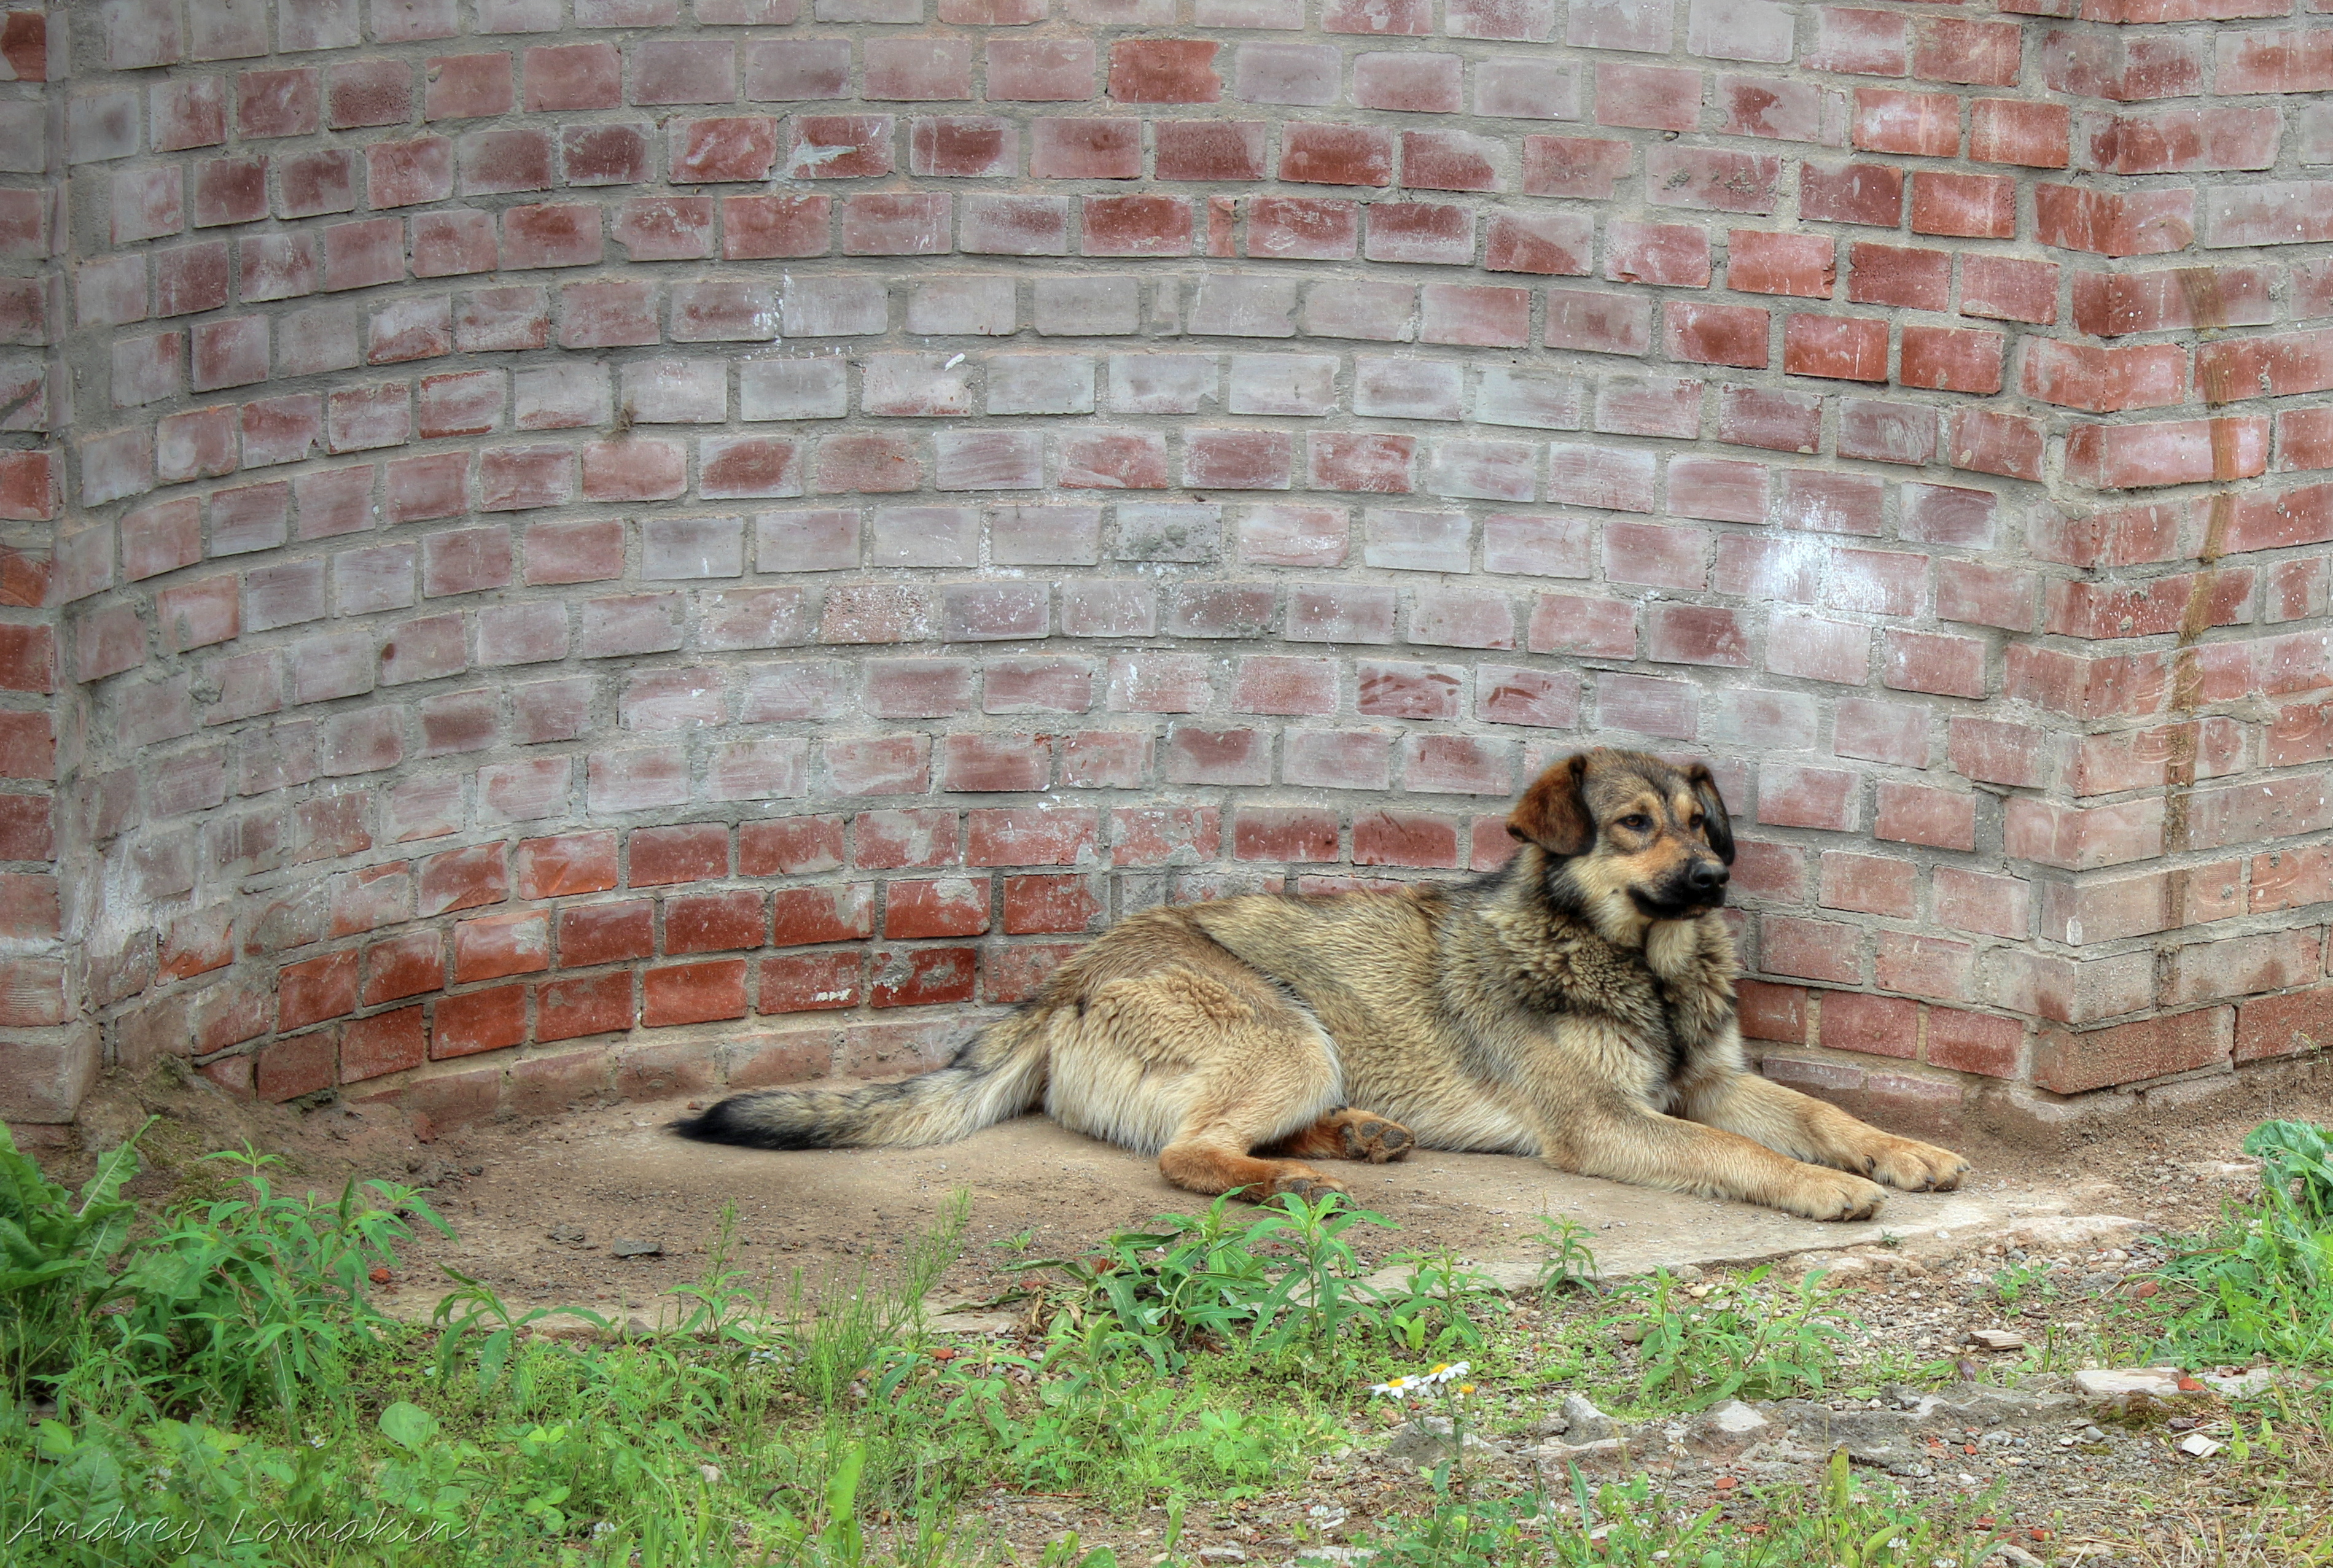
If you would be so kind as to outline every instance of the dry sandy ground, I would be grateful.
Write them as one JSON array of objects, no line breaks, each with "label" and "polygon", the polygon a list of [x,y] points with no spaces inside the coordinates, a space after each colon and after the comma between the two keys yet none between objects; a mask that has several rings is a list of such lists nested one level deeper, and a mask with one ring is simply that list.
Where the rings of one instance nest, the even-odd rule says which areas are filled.
[{"label": "dry sandy ground", "polygon": [[[285,1154],[299,1179],[335,1190],[350,1174],[424,1184],[459,1237],[410,1247],[392,1300],[420,1314],[449,1286],[441,1264],[485,1280],[514,1305],[582,1305],[657,1319],[672,1286],[702,1275],[726,1203],[736,1205],[736,1264],[756,1280],[883,1261],[933,1219],[955,1190],[971,1194],[970,1243],[939,1294],[965,1300],[992,1293],[999,1267],[1019,1257],[1060,1255],[1164,1211],[1194,1211],[1203,1200],[1167,1187],[1149,1161],[1026,1116],[953,1145],[919,1151],[772,1152],[690,1144],[662,1129],[685,1105],[631,1104],[459,1130],[422,1143],[391,1110],[254,1108],[195,1085],[158,1078],[133,1091],[113,1085],[92,1117],[94,1143],[148,1111],[170,1118],[148,1141],[165,1158],[249,1141]],[[2237,1156],[2244,1133],[2270,1114],[2333,1120],[2333,1072],[2265,1080],[2203,1102],[2138,1114],[2063,1155],[1970,1144],[1978,1170],[1962,1194],[1894,1197],[1875,1224],[1824,1227],[1753,1209],[1564,1176],[1525,1158],[1421,1152],[1390,1166],[1337,1165],[1357,1201],[1398,1224],[1399,1232],[1355,1231],[1371,1262],[1404,1249],[1449,1249],[1478,1263],[1531,1258],[1541,1214],[1566,1214],[1589,1226],[1607,1272],[1642,1270],[1656,1263],[1744,1261],[1926,1231],[1973,1236],[2037,1213],[2115,1213],[2166,1225],[2191,1223],[2213,1211],[2228,1190],[2213,1167]],[[616,1241],[657,1242],[655,1255],[616,1257]],[[173,1179],[158,1170],[139,1184],[158,1197]]]}]

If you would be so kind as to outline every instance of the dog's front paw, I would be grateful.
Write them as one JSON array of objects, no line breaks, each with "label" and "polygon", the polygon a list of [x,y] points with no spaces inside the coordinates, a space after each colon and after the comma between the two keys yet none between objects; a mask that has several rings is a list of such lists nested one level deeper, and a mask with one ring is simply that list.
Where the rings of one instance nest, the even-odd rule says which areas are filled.
[{"label": "dog's front paw", "polygon": [[1774,1200],[1774,1207],[1807,1219],[1826,1221],[1846,1221],[1867,1219],[1886,1201],[1886,1191],[1873,1181],[1842,1171],[1808,1166],[1793,1183]]},{"label": "dog's front paw", "polygon": [[1970,1167],[1967,1160],[1950,1151],[1909,1139],[1890,1137],[1866,1152],[1872,1160],[1868,1174],[1875,1181],[1899,1190],[1915,1191],[1945,1190],[1956,1188]]}]

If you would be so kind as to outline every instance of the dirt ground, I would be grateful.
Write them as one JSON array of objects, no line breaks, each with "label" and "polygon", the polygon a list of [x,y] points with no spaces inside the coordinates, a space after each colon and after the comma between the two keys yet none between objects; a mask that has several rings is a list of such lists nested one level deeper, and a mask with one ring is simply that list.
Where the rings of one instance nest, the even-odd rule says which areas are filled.
[{"label": "dirt ground", "polygon": [[[335,1190],[348,1177],[381,1177],[424,1187],[459,1236],[410,1247],[391,1302],[419,1315],[450,1286],[444,1265],[485,1281],[514,1305],[578,1305],[657,1320],[674,1286],[702,1275],[726,1203],[736,1204],[735,1266],[782,1286],[791,1274],[882,1264],[960,1189],[971,1193],[969,1245],[936,1295],[941,1305],[993,1295],[1010,1260],[1061,1254],[1164,1211],[1193,1211],[1203,1200],[1167,1187],[1150,1161],[1026,1116],[948,1146],[920,1151],[772,1152],[691,1144],[663,1131],[683,1104],[623,1105],[452,1131],[423,1143],[398,1113],[381,1106],[254,1107],[203,1085],[159,1076],[139,1087],[110,1084],[84,1120],[91,1145],[102,1147],[149,1113],[165,1117],[146,1143],[158,1160],[139,1188],[158,1197],[177,1180],[166,1168],[206,1149],[253,1144],[284,1155],[295,1181]],[[2119,1214],[2175,1229],[2217,1211],[2246,1132],[2270,1115],[2333,1120],[2333,1072],[2261,1077],[2237,1090],[2138,1111],[2059,1155],[1984,1142],[1963,1144],[1977,1167],[1963,1193],[1944,1198],[1897,1194],[1872,1225],[1819,1226],[1760,1211],[1562,1176],[1528,1159],[1426,1152],[1389,1166],[1337,1165],[1357,1201],[1399,1225],[1399,1233],[1361,1231],[1363,1255],[1375,1263],[1401,1249],[1450,1249],[1476,1263],[1529,1257],[1541,1213],[1567,1214],[1589,1226],[1608,1273],[1681,1261],[1747,1261],[1922,1229],[1971,1234],[2025,1213]]]}]

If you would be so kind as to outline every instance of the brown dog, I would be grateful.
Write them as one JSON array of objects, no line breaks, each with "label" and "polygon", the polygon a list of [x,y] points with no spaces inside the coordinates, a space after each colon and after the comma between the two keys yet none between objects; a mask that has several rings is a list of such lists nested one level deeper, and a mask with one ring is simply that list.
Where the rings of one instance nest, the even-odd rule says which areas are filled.
[{"label": "brown dog", "polygon": [[1596,750],[1558,762],[1531,786],[1509,818],[1522,848],[1504,868],[1465,884],[1319,897],[1254,895],[1147,911],[1123,921],[1060,967],[1032,1002],[981,1032],[949,1066],[909,1080],[839,1091],[771,1091],[730,1097],[675,1130],[693,1138],[773,1148],[919,1145],[952,1140],[1038,1105],[1065,1126],[1157,1156],[1167,1180],[1194,1192],[1305,1193],[1340,1186],[1304,1161],[1397,1159],[1414,1147],[1535,1154],[1565,1171],[1766,1205],[1817,1219],[1861,1219],[1880,1207],[1884,1184],[1911,1190],[1954,1187],[1968,1163],[1952,1152],[1894,1135],[1746,1070],[1736,1025],[1732,942],[1718,918],[1734,849],[1724,805],[1706,767],[1679,770],[1645,753]]}]

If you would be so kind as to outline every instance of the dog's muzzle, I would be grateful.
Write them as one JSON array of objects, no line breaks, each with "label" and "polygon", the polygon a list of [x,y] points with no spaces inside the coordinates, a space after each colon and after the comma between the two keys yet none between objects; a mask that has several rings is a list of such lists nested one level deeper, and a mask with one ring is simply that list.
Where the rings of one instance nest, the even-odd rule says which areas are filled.
[{"label": "dog's muzzle", "polygon": [[1696,860],[1651,891],[1640,888],[1630,889],[1630,896],[1641,913],[1652,919],[1685,918],[1723,906],[1730,873],[1724,864],[1713,860]]}]

